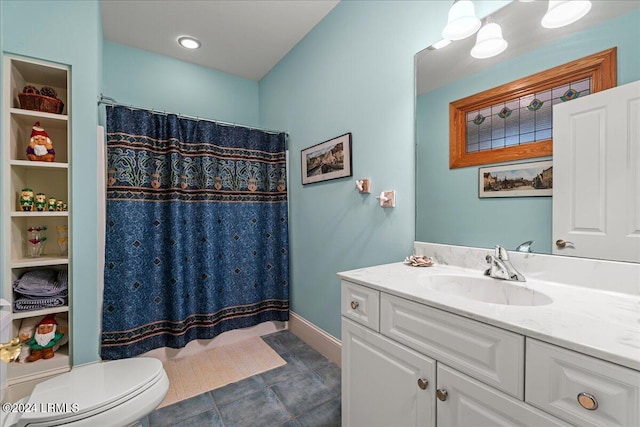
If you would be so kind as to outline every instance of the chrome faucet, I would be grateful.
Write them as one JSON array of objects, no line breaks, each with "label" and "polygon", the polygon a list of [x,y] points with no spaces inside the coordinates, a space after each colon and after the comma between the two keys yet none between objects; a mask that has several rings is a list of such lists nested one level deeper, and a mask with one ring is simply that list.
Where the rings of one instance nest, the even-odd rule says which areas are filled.
[{"label": "chrome faucet", "polygon": [[509,259],[508,252],[502,247],[496,244],[495,251],[495,255],[487,255],[486,260],[490,267],[483,273],[486,275],[498,279],[524,282],[525,280],[524,276],[513,267]]}]

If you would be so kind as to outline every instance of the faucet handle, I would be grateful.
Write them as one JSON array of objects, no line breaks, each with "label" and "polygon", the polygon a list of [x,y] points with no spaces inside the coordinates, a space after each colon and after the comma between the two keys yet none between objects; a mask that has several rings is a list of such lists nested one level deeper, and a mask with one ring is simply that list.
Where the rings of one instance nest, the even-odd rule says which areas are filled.
[{"label": "faucet handle", "polygon": [[496,245],[495,250],[495,256],[496,258],[504,261],[508,261],[509,260],[509,256],[507,251],[502,246],[498,245]]},{"label": "faucet handle", "polygon": [[484,272],[484,275],[490,276],[491,275],[494,264],[494,261],[495,259],[493,255],[488,254],[485,258],[486,261],[489,266]]}]

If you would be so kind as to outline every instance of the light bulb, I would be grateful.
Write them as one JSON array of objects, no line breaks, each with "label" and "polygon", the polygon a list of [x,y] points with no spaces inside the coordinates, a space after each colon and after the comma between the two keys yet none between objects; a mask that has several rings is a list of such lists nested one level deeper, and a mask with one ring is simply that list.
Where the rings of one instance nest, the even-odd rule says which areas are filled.
[{"label": "light bulb", "polygon": [[480,29],[481,24],[480,20],[476,17],[473,3],[469,0],[461,0],[454,3],[451,7],[448,14],[448,22],[442,32],[442,37],[449,40],[460,40],[470,36]]},{"label": "light bulb", "polygon": [[541,25],[546,28],[557,28],[568,25],[575,22],[585,16],[590,10],[592,6],[590,0],[579,0],[569,1],[563,0],[559,1],[549,0],[548,9],[541,21]]},{"label": "light bulb", "polygon": [[471,52],[472,57],[480,59],[488,58],[497,55],[502,52],[507,48],[508,44],[506,40],[503,39],[501,26],[495,23],[490,23],[482,27],[478,33],[476,43]]}]

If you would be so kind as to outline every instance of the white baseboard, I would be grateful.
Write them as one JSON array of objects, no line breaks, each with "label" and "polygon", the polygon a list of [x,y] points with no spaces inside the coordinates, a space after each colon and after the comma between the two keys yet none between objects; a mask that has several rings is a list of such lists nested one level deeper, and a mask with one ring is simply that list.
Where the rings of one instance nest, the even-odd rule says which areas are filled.
[{"label": "white baseboard", "polygon": [[310,346],[325,356],[332,362],[341,367],[341,341],[337,339],[318,327],[290,310],[290,318],[288,324],[289,331],[300,338]]}]

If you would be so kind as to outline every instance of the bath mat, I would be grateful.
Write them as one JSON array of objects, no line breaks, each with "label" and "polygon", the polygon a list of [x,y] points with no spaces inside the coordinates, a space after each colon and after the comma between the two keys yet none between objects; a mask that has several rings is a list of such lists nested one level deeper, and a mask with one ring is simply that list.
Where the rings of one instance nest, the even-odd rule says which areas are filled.
[{"label": "bath mat", "polygon": [[287,363],[267,344],[259,337],[253,337],[242,341],[204,351],[197,354],[165,362],[164,367],[170,382],[169,390],[165,398],[159,407],[166,406],[223,386],[275,368]]}]

